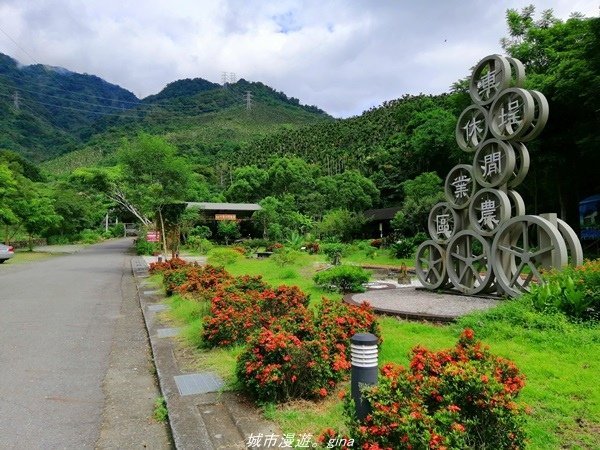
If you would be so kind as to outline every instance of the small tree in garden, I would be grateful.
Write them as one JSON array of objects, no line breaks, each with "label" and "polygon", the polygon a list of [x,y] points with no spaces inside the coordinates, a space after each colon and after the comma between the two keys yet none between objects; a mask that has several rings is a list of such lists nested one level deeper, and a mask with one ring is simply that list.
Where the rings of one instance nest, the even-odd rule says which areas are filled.
[{"label": "small tree in garden", "polygon": [[217,233],[220,238],[224,240],[226,245],[229,245],[229,243],[240,237],[240,233],[239,224],[235,221],[219,221],[217,227]]},{"label": "small tree in garden", "polygon": [[332,238],[344,242],[351,240],[361,228],[365,221],[363,214],[356,213],[343,209],[337,209],[326,213],[321,222],[317,224],[317,230],[320,235],[327,238]]}]

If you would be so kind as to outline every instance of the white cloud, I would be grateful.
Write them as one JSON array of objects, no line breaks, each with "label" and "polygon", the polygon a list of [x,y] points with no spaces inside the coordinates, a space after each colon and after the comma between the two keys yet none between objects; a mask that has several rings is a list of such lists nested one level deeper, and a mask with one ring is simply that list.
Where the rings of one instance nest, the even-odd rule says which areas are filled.
[{"label": "white cloud", "polygon": [[[263,82],[305,103],[317,105],[335,116],[359,115],[363,110],[407,93],[438,93],[447,91],[452,82],[468,74],[469,68],[487,54],[501,52],[499,40],[506,35],[505,12],[508,7],[521,8],[531,2],[527,0],[492,2],[480,0],[419,1],[365,0],[346,1],[288,0],[274,2],[254,0],[176,0],[169,2],[158,0],[110,0],[81,2],[75,0],[33,1],[0,0],[0,29],[13,38],[18,46],[0,32],[0,50],[26,64],[39,62],[97,75],[132,91],[142,97],[159,92],[167,83],[183,78],[201,77],[220,83],[222,71],[235,72],[238,77]],[[598,16],[598,1],[541,0],[536,2],[538,11],[552,7],[558,17],[566,19],[571,11],[580,11],[589,16]]]}]

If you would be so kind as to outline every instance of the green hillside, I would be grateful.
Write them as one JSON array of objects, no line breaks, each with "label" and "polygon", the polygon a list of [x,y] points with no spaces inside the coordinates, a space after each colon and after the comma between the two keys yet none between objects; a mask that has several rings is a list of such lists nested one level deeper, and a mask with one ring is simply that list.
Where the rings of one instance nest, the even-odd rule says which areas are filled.
[{"label": "green hillside", "polygon": [[81,133],[101,117],[125,111],[139,104],[139,100],[130,92],[118,86],[109,83],[96,76],[85,74],[77,74],[66,69],[38,64],[23,66],[7,55],[0,54],[0,147],[15,151],[35,161],[42,161],[73,150],[80,146],[85,137]]},{"label": "green hillside", "polygon": [[[85,130],[82,134],[87,137],[87,142],[79,149],[43,164],[45,169],[54,174],[64,173],[81,166],[110,164],[112,155],[125,139],[131,138],[142,132],[164,136],[170,142],[176,145],[182,153],[195,162],[213,164],[216,158],[222,159],[246,146],[251,142],[282,130],[292,130],[303,126],[332,120],[327,114],[315,107],[300,105],[298,100],[290,98],[261,83],[254,83],[241,80],[225,88],[200,79],[178,81],[170,84],[158,94],[144,99],[141,104],[119,115],[103,117]],[[250,92],[251,102],[248,108],[246,95]]]}]

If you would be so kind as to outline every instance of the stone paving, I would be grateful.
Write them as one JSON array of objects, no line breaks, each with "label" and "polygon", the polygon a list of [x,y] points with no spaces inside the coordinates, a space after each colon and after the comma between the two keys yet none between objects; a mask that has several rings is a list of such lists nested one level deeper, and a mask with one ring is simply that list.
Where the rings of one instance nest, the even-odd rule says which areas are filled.
[{"label": "stone paving", "polygon": [[416,280],[412,280],[410,285],[401,285],[390,279],[369,283],[367,293],[353,294],[344,297],[347,302],[358,304],[368,301],[376,311],[396,315],[407,318],[441,321],[449,321],[476,310],[485,310],[498,305],[502,300],[492,298],[464,296],[457,293],[438,293],[427,290]]}]

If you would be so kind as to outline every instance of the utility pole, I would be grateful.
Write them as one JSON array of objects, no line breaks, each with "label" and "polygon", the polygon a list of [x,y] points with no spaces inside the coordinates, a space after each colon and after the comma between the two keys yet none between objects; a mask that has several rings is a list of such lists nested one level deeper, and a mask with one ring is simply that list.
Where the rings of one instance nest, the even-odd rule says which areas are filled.
[{"label": "utility pole", "polygon": [[252,109],[252,95],[251,91],[246,91],[245,97],[246,103],[246,108],[248,111]]},{"label": "utility pole", "polygon": [[225,89],[227,88],[229,76],[228,72],[224,71],[223,71],[221,75],[222,84]]},{"label": "utility pole", "polygon": [[226,88],[231,84],[235,84],[237,80],[236,77],[236,73],[232,72],[223,71],[221,74],[221,78],[223,87]]},{"label": "utility pole", "polygon": [[15,91],[14,95],[13,96],[13,101],[15,110],[18,111],[20,110],[20,96],[18,91]]}]

